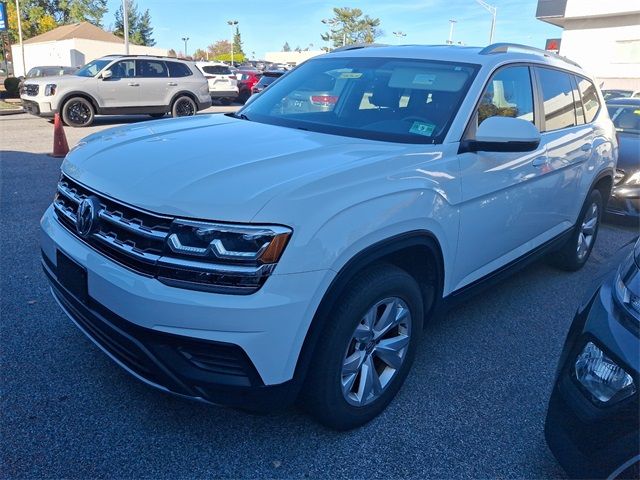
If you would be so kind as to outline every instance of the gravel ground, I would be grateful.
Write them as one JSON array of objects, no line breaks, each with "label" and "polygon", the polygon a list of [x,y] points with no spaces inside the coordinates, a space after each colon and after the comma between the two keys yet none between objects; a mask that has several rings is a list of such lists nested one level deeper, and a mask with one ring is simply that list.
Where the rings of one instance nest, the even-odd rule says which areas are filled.
[{"label": "gravel ground", "polygon": [[[401,478],[563,478],[563,473],[545,446],[543,435],[544,416],[558,357],[575,309],[619,248],[638,234],[632,228],[604,225],[587,267],[576,273],[558,272],[541,261],[451,311],[445,319],[429,326],[413,370],[397,398],[379,418],[362,428],[345,434],[328,431],[295,409],[262,416],[183,401],[152,390],[126,374],[85,338],[59,309],[50,296],[40,265],[38,219],[51,201],[61,162],[42,154],[51,150],[51,124],[25,114],[0,118],[0,273],[1,302],[0,359],[1,423],[0,428],[0,478],[200,478],[204,477],[281,478]],[[122,122],[122,118],[102,119],[89,129],[65,129],[71,146],[88,133]]]}]

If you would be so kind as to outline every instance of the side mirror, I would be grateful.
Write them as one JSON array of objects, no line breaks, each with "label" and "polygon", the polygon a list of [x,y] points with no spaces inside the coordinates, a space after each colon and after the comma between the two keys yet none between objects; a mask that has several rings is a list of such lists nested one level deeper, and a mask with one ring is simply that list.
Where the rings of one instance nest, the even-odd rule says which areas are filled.
[{"label": "side mirror", "polygon": [[113,77],[113,72],[110,70],[105,70],[101,75],[102,80],[107,80]]},{"label": "side mirror", "polygon": [[463,141],[461,144],[461,153],[466,152],[476,152],[480,151],[495,152],[526,152],[535,150],[539,146],[541,139],[540,133],[534,124],[529,121],[516,118],[495,116],[485,119],[480,125],[477,130],[475,139]]}]

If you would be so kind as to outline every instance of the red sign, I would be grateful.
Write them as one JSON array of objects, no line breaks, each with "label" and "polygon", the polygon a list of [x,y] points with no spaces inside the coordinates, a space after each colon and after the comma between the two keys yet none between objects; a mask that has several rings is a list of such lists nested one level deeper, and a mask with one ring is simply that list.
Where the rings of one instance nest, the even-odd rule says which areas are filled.
[{"label": "red sign", "polygon": [[560,49],[561,39],[547,39],[546,41],[545,50],[551,51],[557,53],[558,53]]}]

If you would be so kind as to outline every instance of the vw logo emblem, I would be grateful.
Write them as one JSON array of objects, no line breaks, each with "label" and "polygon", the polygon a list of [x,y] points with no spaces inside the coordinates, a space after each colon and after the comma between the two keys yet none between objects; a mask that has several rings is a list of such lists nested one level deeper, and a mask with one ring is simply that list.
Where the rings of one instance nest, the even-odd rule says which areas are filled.
[{"label": "vw logo emblem", "polygon": [[91,196],[84,199],[78,206],[76,214],[76,230],[81,237],[88,237],[92,232],[96,223],[99,206],[99,200],[95,197]]}]

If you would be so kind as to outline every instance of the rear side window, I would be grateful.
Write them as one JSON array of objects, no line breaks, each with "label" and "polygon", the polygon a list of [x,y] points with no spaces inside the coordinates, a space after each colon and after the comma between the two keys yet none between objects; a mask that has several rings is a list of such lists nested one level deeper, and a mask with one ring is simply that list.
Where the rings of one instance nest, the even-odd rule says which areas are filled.
[{"label": "rear side window", "polygon": [[206,66],[202,67],[202,69],[206,74],[215,75],[231,75],[232,73],[229,67],[223,66],[213,65],[215,66]]},{"label": "rear side window", "polygon": [[584,107],[584,113],[587,124],[588,123],[592,122],[600,109],[600,103],[596,88],[593,83],[586,79],[578,77],[577,80],[579,89]]},{"label": "rear side window", "polygon": [[168,67],[170,77],[182,77],[191,76],[192,72],[187,65],[182,63],[170,61],[166,63]]},{"label": "rear side window", "polygon": [[151,78],[167,77],[168,75],[167,69],[163,61],[149,60],[136,60],[136,77]]},{"label": "rear side window", "polygon": [[571,78],[569,74],[558,70],[543,68],[538,68],[537,70],[541,86],[544,106],[545,131],[552,131],[574,126],[576,125],[576,116]]},{"label": "rear side window", "polygon": [[492,78],[485,90],[478,108],[478,125],[488,118],[498,116],[518,118],[534,122],[533,97],[533,92],[529,68],[525,66],[514,66],[504,68],[498,71]]}]

